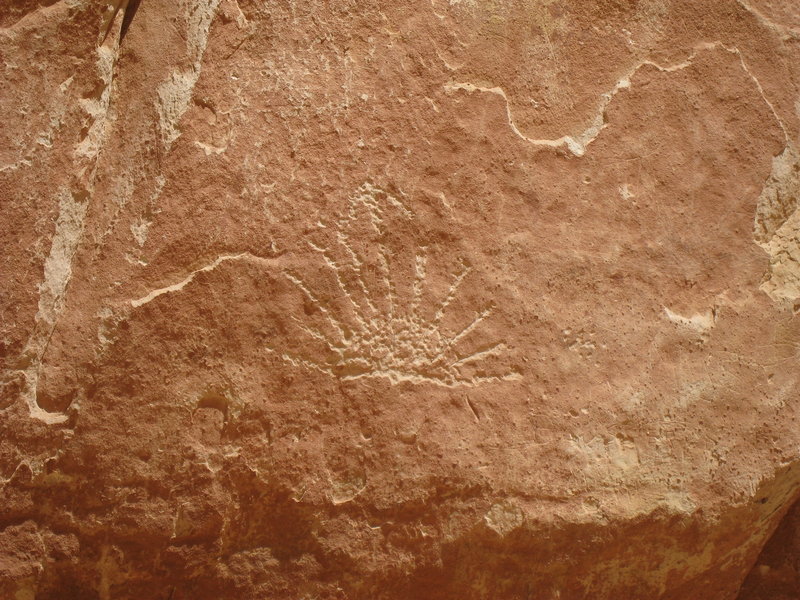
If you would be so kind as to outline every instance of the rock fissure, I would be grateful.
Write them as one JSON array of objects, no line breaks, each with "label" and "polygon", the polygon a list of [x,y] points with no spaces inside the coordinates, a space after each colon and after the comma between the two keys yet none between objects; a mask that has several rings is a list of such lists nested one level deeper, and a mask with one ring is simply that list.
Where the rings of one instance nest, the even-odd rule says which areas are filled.
[{"label": "rock fissure", "polygon": [[628,71],[615,85],[611,90],[601,94],[597,112],[585,130],[577,134],[568,134],[556,139],[538,139],[530,137],[521,131],[514,121],[511,102],[502,87],[486,87],[464,82],[449,82],[444,85],[444,89],[449,92],[460,91],[490,93],[500,96],[504,100],[509,125],[514,134],[533,146],[556,148],[566,147],[575,157],[582,157],[586,152],[587,147],[596,140],[602,130],[606,127],[605,111],[618,93],[631,87],[631,81],[639,70],[646,66],[654,67],[662,72],[675,72],[690,67],[699,52],[721,49],[737,56],[743,70],[755,85],[761,97],[770,110],[788,142],[789,138],[787,130],[773,105],[767,97],[759,81],[748,67],[741,52],[738,48],[727,46],[720,42],[706,42],[696,46],[695,50],[683,61],[665,66],[649,60],[642,61]]}]

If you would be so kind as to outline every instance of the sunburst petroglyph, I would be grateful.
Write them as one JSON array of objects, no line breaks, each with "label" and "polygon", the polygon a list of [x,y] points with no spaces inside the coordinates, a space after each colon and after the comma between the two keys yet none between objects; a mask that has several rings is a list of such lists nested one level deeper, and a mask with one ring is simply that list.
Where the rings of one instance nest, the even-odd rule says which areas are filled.
[{"label": "sunburst petroglyph", "polygon": [[[465,385],[519,378],[518,373],[508,372],[496,374],[475,367],[490,357],[498,357],[507,347],[503,341],[482,338],[482,327],[495,309],[491,304],[451,313],[461,291],[469,282],[472,268],[462,259],[450,273],[443,274],[447,279],[437,298],[432,279],[442,280],[442,274],[429,274],[429,247],[390,239],[400,222],[413,229],[415,216],[396,196],[366,183],[350,198],[347,210],[330,225],[319,222],[317,231],[324,240],[312,239],[308,245],[319,257],[321,267],[313,281],[303,273],[288,270],[283,274],[300,292],[310,307],[305,318],[294,316],[293,321],[307,339],[313,339],[322,350],[323,358],[280,352],[283,359],[293,364],[320,371],[342,379],[381,377],[396,383],[406,381],[451,386]],[[396,275],[404,270],[409,274],[404,280]],[[312,325],[308,312],[318,316]]]}]

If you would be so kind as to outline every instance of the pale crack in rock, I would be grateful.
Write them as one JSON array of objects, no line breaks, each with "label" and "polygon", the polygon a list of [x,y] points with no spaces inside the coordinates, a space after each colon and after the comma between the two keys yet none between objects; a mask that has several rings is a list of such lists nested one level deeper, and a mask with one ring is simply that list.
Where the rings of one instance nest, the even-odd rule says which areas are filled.
[{"label": "pale crack in rock", "polygon": [[557,148],[566,147],[573,155],[580,157],[585,154],[587,146],[592,143],[606,126],[605,119],[605,112],[608,106],[619,91],[625,89],[629,89],[631,85],[631,77],[641,68],[646,65],[655,67],[661,71],[668,72],[676,71],[690,66],[696,51],[687,60],[677,64],[665,67],[650,61],[644,61],[638,64],[619,80],[611,90],[601,94],[596,115],[591,120],[585,130],[575,135],[564,135],[555,139],[539,139],[530,137],[524,134],[515,123],[510,102],[506,93],[501,87],[487,87],[479,86],[469,83],[449,83],[444,86],[446,91],[451,92],[461,90],[471,93],[476,92],[492,93],[502,97],[505,103],[508,122],[515,135],[534,146]]},{"label": "pale crack in rock", "polygon": [[792,144],[788,144],[784,151],[773,159],[772,170],[759,197],[754,224],[754,239],[770,257],[769,269],[760,288],[774,301],[794,301],[800,298],[800,212],[798,208],[800,204],[800,155]]},{"label": "pale crack in rock", "polygon": [[66,291],[72,275],[72,261],[83,233],[88,199],[78,199],[66,189],[60,193],[59,211],[50,252],[44,264],[44,279],[40,286],[40,295],[34,330],[25,348],[24,355],[29,361],[24,371],[26,381],[23,394],[30,411],[30,416],[50,424],[62,423],[68,418],[65,414],[47,412],[38,405],[37,392],[41,362],[55,328],[59,316],[64,308]]},{"label": "pale crack in rock", "polygon": [[760,82],[750,69],[745,61],[742,53],[737,47],[720,46],[726,51],[735,54],[739,59],[742,68],[747,75],[751,78],[764,102],[767,106],[778,124],[782,132],[787,145],[790,143],[791,139],[788,131],[783,121],[772,103],[768,98]]},{"label": "pale crack in rock", "polygon": [[188,26],[187,37],[188,51],[191,63],[188,69],[177,69],[158,88],[157,107],[163,144],[168,149],[181,134],[178,123],[189,106],[195,86],[200,76],[203,58],[207,43],[211,24],[215,16],[220,0],[184,0],[183,4],[188,14]]},{"label": "pale crack in rock", "polygon": [[515,123],[510,101],[505,91],[500,87],[479,86],[468,82],[451,82],[444,84],[445,91],[450,93],[458,91],[488,93],[500,96],[505,102],[507,119],[512,132],[527,143],[539,147],[560,148],[564,147],[577,157],[583,156],[588,146],[597,139],[600,133],[607,125],[605,118],[606,110],[616,95],[622,90],[630,89],[632,79],[641,68],[647,66],[653,67],[660,71],[670,73],[689,68],[700,51],[722,50],[737,55],[744,71],[753,81],[759,93],[778,123],[787,141],[789,140],[788,132],[772,103],[768,99],[759,81],[750,70],[738,48],[726,46],[720,42],[707,42],[697,45],[685,60],[671,65],[662,65],[650,60],[645,60],[638,63],[622,76],[610,90],[600,95],[595,116],[589,122],[584,130],[576,134],[567,134],[555,139],[540,139],[527,136]]},{"label": "pale crack in rock", "polygon": [[143,297],[129,301],[133,308],[138,308],[162,295],[180,291],[187,285],[192,282],[197,275],[204,272],[212,271],[225,262],[231,261],[248,260],[259,262],[270,262],[270,259],[265,258],[254,255],[248,252],[238,253],[240,254],[228,255],[223,255],[218,257],[211,263],[192,272],[179,282],[165,287],[153,290]]}]

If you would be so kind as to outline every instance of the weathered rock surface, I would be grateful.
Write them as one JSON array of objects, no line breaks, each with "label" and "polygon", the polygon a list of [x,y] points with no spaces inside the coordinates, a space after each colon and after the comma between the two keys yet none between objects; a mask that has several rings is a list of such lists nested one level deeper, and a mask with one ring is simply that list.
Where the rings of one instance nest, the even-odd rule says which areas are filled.
[{"label": "weathered rock surface", "polygon": [[0,169],[0,597],[19,600],[92,599],[717,599],[798,598],[798,511],[787,513],[800,492],[800,90],[800,8],[794,0],[422,0],[409,2],[257,0],[143,0],[121,45],[117,27],[101,46],[107,6],[90,0],[18,0],[0,5],[1,90]]}]

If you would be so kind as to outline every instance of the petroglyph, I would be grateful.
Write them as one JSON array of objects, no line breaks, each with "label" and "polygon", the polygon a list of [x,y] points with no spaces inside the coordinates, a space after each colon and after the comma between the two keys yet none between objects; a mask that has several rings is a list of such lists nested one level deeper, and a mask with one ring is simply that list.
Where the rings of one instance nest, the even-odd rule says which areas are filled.
[{"label": "petroglyph", "polygon": [[297,328],[321,347],[324,358],[310,358],[276,350],[288,363],[320,371],[339,378],[384,377],[395,383],[405,381],[455,386],[518,378],[517,372],[487,373],[474,367],[490,357],[499,357],[507,347],[504,341],[482,338],[482,326],[492,315],[495,306],[488,304],[451,312],[473,269],[464,261],[459,261],[455,269],[443,276],[448,278],[446,287],[438,285],[443,275],[429,272],[430,246],[417,245],[413,248],[392,248],[391,232],[397,220],[413,228],[415,218],[413,212],[393,195],[366,183],[350,199],[346,210],[330,227],[320,222],[318,231],[328,242],[309,241],[309,248],[319,255],[322,269],[315,281],[306,275],[287,270],[284,275],[302,295],[309,308],[305,313],[318,316],[315,323],[294,316]]}]

